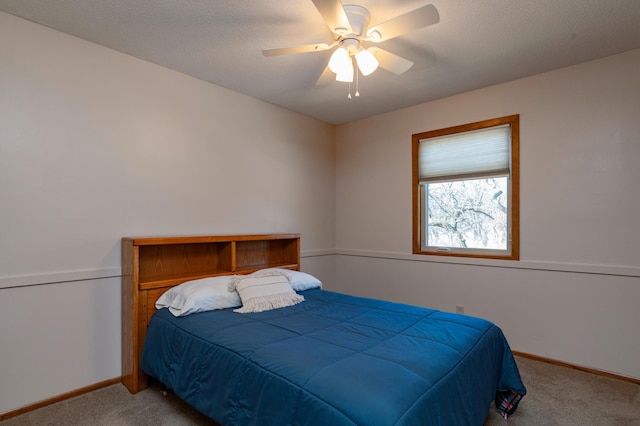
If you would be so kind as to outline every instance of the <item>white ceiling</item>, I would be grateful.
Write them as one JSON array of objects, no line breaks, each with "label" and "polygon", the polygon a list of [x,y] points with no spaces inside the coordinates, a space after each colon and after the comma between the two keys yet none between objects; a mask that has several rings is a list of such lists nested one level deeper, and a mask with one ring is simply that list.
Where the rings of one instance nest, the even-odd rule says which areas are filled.
[{"label": "white ceiling", "polygon": [[382,69],[367,77],[360,77],[358,98],[347,99],[348,84],[331,81],[324,85],[315,85],[329,59],[330,51],[266,58],[260,49],[332,42],[329,29],[310,0],[0,0],[0,10],[195,77],[331,123],[339,124],[483,87],[634,49],[640,48],[640,0],[344,0],[365,7],[371,12],[371,26],[430,3],[440,12],[440,23],[379,44],[380,47],[411,60],[416,64],[403,75],[398,76]]}]

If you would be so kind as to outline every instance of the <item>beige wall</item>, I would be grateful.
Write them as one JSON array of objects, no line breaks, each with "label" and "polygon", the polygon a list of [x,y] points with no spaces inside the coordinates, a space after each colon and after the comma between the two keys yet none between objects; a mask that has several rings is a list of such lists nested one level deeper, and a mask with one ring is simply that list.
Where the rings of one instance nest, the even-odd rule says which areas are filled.
[{"label": "beige wall", "polygon": [[[504,331],[514,349],[633,377],[640,378],[640,311],[636,306],[640,298],[640,258],[638,254],[640,205],[640,142],[640,78],[640,49],[623,54],[463,94],[339,126],[337,130],[337,217],[336,240],[338,256],[336,262],[337,288],[344,292],[390,299],[454,312],[456,304],[465,306],[466,313],[494,320]],[[411,255],[411,134],[513,114],[520,114],[521,184],[521,261],[441,261],[437,258]]]},{"label": "beige wall", "polygon": [[311,270],[330,286],[334,277],[333,257],[323,255],[335,248],[335,127],[8,15],[0,14],[0,256],[0,413],[120,375],[120,238],[124,236],[298,232],[302,233],[303,269]]}]

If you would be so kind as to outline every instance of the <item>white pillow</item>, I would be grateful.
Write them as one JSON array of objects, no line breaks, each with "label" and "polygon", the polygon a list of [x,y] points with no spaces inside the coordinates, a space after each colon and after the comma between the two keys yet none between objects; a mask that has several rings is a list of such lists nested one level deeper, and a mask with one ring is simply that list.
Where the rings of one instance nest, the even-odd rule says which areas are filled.
[{"label": "white pillow", "polygon": [[160,296],[155,305],[158,310],[167,307],[172,314],[177,317],[185,316],[193,313],[212,310],[229,308],[241,306],[241,301],[239,295],[234,291],[229,291],[228,286],[233,276],[220,276],[188,281],[172,288]]},{"label": "white pillow", "polygon": [[239,295],[242,301],[242,307],[233,311],[240,313],[247,313],[260,312],[293,305],[304,301],[304,297],[297,294],[292,288],[287,277],[276,271],[260,271],[246,276],[235,276],[231,282],[229,289],[235,289]]},{"label": "white pillow", "polygon": [[294,291],[302,291],[315,288],[322,288],[322,282],[317,278],[310,274],[294,270],[279,268],[268,268],[261,271],[275,271],[279,272],[287,277]]}]

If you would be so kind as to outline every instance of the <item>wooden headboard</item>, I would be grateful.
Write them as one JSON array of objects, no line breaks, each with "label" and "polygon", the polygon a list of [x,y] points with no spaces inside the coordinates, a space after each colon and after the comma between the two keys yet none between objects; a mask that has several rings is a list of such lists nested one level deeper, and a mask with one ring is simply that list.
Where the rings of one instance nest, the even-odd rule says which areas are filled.
[{"label": "wooden headboard", "polygon": [[247,274],[263,268],[276,267],[299,270],[300,266],[300,234],[266,234],[258,235],[196,236],[145,238],[122,238],[122,381],[131,393],[135,393],[147,387],[147,377],[140,371],[140,362],[147,326],[155,310],[155,302],[168,289],[189,280],[216,276],[238,274]]}]

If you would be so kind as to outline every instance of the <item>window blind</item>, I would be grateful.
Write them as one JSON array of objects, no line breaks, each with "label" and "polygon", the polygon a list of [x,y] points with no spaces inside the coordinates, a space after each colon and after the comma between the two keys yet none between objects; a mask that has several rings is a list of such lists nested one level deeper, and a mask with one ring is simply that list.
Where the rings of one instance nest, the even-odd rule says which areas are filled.
[{"label": "window blind", "polygon": [[419,140],[418,167],[419,183],[428,183],[488,177],[507,176],[510,172],[510,140],[511,130],[510,125],[504,125],[489,128]]}]

